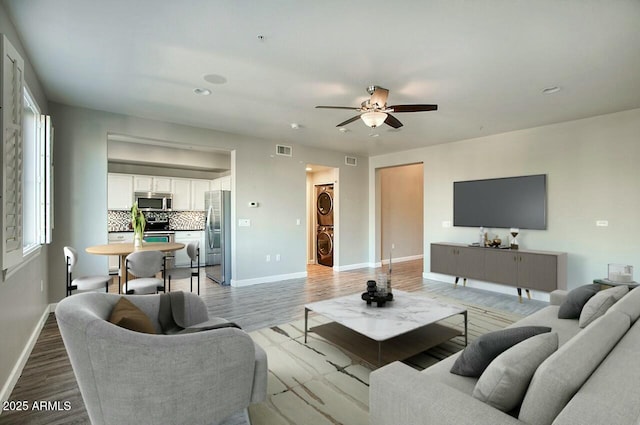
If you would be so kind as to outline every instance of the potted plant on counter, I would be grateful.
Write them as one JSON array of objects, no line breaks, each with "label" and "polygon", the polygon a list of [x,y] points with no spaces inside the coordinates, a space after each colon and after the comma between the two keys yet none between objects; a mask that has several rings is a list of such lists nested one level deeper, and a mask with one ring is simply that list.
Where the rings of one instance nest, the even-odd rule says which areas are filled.
[{"label": "potted plant on counter", "polygon": [[142,246],[144,229],[146,223],[145,218],[142,212],[138,209],[138,205],[136,201],[133,205],[131,209],[131,224],[134,231],[134,247],[137,248]]}]

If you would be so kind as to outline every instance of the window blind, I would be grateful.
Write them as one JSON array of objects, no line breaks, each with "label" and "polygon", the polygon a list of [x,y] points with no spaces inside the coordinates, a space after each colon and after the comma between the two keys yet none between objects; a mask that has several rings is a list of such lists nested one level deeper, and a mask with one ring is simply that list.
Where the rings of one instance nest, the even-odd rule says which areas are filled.
[{"label": "window blind", "polygon": [[24,69],[24,61],[3,34],[2,39],[2,53],[3,61],[1,69],[2,75],[2,143],[3,149],[2,158],[2,269],[4,270],[21,262],[23,257],[22,236],[22,172],[23,168],[22,135],[22,129]]}]

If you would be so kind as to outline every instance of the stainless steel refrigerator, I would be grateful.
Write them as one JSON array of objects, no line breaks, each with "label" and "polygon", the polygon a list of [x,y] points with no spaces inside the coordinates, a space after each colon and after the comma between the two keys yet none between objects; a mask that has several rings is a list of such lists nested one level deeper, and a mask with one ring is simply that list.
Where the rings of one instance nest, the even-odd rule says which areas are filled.
[{"label": "stainless steel refrigerator", "polygon": [[205,236],[205,252],[206,264],[205,268],[207,277],[222,285],[230,285],[231,277],[231,192],[223,190],[217,190],[213,191],[205,192],[205,209],[206,213]]}]

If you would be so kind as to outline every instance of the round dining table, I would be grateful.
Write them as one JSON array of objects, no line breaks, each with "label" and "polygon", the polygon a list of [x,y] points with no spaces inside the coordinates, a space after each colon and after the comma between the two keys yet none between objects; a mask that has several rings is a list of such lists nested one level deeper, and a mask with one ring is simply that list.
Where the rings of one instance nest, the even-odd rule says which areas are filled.
[{"label": "round dining table", "polygon": [[182,243],[170,242],[144,242],[141,247],[135,247],[133,243],[120,243],[97,245],[88,247],[84,250],[89,254],[100,255],[108,255],[106,256],[116,255],[120,257],[119,264],[119,285],[118,292],[121,293],[121,287],[122,266],[125,262],[126,256],[133,252],[142,251],[150,251],[173,252],[184,248],[186,246]]}]

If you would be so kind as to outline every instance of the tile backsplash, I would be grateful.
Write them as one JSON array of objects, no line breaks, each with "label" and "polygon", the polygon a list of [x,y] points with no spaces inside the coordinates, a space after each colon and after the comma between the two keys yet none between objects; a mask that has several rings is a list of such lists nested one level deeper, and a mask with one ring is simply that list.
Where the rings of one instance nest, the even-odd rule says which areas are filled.
[{"label": "tile backsplash", "polygon": [[[169,225],[171,230],[200,230],[204,229],[205,223],[205,211],[173,211],[171,212],[155,212],[151,213],[158,219],[163,220],[169,218]],[[108,232],[128,231],[132,229],[130,227],[131,219],[131,215],[129,211],[115,210],[108,210]],[[146,217],[149,213],[144,212]]]}]

